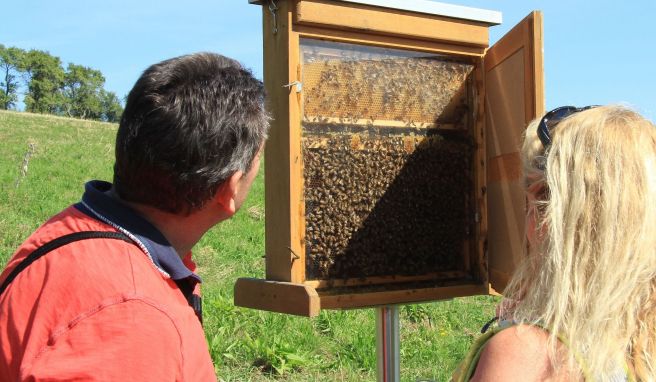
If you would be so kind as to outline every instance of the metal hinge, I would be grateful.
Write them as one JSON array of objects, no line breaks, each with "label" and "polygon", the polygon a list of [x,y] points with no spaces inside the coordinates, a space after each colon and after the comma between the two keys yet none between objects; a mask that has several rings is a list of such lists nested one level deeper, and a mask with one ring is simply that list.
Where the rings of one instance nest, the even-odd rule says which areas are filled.
[{"label": "metal hinge", "polygon": [[277,34],[278,30],[278,24],[277,15],[278,7],[275,0],[269,0],[268,3],[268,7],[272,15],[273,19],[273,35]]}]

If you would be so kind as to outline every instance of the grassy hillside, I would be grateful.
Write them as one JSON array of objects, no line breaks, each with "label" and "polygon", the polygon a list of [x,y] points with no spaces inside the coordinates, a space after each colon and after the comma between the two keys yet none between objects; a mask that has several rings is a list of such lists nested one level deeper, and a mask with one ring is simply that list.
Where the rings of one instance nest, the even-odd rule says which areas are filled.
[{"label": "grassy hillside", "polygon": [[[242,276],[264,277],[264,194],[263,171],[259,172],[248,200],[234,218],[217,226],[204,237],[193,251],[204,281],[204,308],[206,336],[219,378],[225,381],[370,381],[376,380],[375,335],[374,309],[342,311],[323,311],[315,320],[233,307],[232,298],[234,280]],[[0,111],[0,263],[4,264],[15,248],[48,217],[80,199],[84,182],[91,179],[111,180],[116,125],[32,114]],[[484,322],[493,316],[496,299],[489,297],[474,297],[432,303],[401,306],[401,381],[433,380],[446,381]]]}]

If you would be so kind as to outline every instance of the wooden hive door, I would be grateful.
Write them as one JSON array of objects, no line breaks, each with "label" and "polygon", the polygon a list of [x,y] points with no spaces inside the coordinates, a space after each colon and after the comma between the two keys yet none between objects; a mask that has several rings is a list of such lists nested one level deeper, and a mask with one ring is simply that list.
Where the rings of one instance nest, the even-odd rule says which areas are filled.
[{"label": "wooden hive door", "polygon": [[489,281],[493,292],[502,292],[510,279],[515,268],[521,260],[524,253],[525,198],[519,153],[523,133],[528,123],[544,113],[542,46],[542,13],[534,11],[517,25],[485,53],[484,61],[485,81],[485,124],[487,168],[488,228],[487,243]]}]

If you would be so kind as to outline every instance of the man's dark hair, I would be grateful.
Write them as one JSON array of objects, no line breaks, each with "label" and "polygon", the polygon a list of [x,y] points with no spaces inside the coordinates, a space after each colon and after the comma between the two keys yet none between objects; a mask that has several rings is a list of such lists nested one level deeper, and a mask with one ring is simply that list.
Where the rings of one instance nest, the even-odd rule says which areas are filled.
[{"label": "man's dark hair", "polygon": [[144,72],[130,91],[117,133],[114,173],[114,187],[120,198],[126,201],[149,205],[168,212],[187,215],[199,209],[214,196],[220,185],[236,171],[248,171],[267,134],[269,118],[264,108],[264,85],[236,61],[218,54],[198,53],[167,60],[151,66]]}]

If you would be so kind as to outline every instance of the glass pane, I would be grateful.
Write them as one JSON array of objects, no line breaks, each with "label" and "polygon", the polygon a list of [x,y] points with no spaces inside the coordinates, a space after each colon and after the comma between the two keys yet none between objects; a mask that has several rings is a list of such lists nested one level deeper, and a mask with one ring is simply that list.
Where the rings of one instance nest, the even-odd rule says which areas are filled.
[{"label": "glass pane", "polygon": [[360,122],[375,124],[377,120],[396,121],[408,126],[424,126],[437,123],[450,124],[457,123],[465,110],[465,83],[474,66],[470,64],[441,55],[307,39],[302,39],[301,45],[303,68],[304,120],[308,122],[319,122],[328,119],[340,119],[344,122]]},{"label": "glass pane", "polygon": [[470,197],[473,185],[473,146],[471,109],[472,87],[470,76],[474,66],[470,63],[439,55],[307,39],[302,39],[303,107],[302,140],[305,190],[306,234],[306,279],[346,279],[396,275],[412,276],[462,269],[464,252],[473,226]]}]

